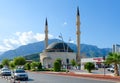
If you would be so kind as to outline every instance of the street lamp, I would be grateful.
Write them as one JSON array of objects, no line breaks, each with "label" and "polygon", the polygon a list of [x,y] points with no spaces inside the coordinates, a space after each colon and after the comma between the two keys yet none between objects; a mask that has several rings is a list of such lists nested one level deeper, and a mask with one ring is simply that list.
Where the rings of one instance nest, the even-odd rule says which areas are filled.
[{"label": "street lamp", "polygon": [[61,38],[63,43],[63,50],[65,53],[65,48],[64,41],[62,35],[62,33],[60,33],[59,38]]},{"label": "street lamp", "polygon": [[[60,33],[59,38],[61,38],[63,43],[63,52],[65,52],[65,46],[64,41],[62,35],[62,33]],[[69,61],[67,57],[66,58],[66,73],[68,73],[68,67],[67,69],[68,65],[67,67]],[[68,49],[67,50],[68,52]],[[66,56],[67,56],[67,55],[66,54]]]},{"label": "street lamp", "polygon": [[103,59],[104,63],[103,61],[104,65],[104,77],[105,75],[105,56],[103,56]]},{"label": "street lamp", "polygon": [[[69,38],[67,45],[67,55],[65,56],[68,56],[69,48],[69,44],[71,40],[71,38]],[[66,72],[70,71],[69,70],[68,66],[69,68],[69,59],[68,58],[66,59],[67,65]]]}]

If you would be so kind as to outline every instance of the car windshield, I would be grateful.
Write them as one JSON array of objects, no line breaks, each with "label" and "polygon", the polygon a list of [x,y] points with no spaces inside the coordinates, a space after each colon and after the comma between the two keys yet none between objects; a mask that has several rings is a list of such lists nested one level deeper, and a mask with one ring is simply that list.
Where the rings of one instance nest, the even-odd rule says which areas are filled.
[{"label": "car windshield", "polygon": [[9,69],[2,69],[2,71],[9,71]]},{"label": "car windshield", "polygon": [[22,70],[17,70],[14,72],[19,73],[24,73],[26,71]]}]

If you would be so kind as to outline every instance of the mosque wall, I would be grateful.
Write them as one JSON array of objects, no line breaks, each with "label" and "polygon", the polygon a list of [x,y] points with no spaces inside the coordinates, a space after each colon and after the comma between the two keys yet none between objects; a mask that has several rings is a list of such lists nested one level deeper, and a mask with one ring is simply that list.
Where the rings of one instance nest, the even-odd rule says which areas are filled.
[{"label": "mosque wall", "polygon": [[70,65],[70,61],[74,59],[76,62],[76,53],[70,52],[43,52],[45,53],[41,53],[40,56],[40,60],[43,66],[46,67],[49,65],[51,67],[53,67],[53,65],[56,59],[60,58],[62,60],[62,64],[65,65],[67,64],[67,59],[69,59],[69,63]]}]

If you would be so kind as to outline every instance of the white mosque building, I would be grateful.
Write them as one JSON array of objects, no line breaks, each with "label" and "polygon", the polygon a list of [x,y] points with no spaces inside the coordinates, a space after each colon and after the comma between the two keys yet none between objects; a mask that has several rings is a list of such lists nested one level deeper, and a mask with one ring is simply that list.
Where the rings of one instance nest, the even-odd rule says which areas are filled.
[{"label": "white mosque building", "polygon": [[40,60],[43,66],[47,68],[53,67],[53,65],[56,59],[58,59],[58,58],[62,60],[63,61],[61,61],[63,66],[65,66],[71,63],[69,62],[74,59],[76,62],[76,54],[66,43],[60,42],[55,42],[51,44],[44,50],[44,52],[40,54]]},{"label": "white mosque building", "polygon": [[68,43],[60,42],[55,42],[49,45],[48,44],[48,23],[46,18],[45,27],[45,48],[41,54],[40,52],[40,60],[42,64],[44,67],[49,68],[53,67],[55,60],[59,58],[59,60],[60,58],[63,66],[70,65],[70,61],[74,59],[75,61],[79,61],[81,60],[77,58],[80,58],[80,19],[79,12],[79,8],[77,8],[77,13],[76,17],[77,17],[76,25],[77,29],[76,33],[77,37],[77,49],[78,53],[74,52],[67,44]]}]

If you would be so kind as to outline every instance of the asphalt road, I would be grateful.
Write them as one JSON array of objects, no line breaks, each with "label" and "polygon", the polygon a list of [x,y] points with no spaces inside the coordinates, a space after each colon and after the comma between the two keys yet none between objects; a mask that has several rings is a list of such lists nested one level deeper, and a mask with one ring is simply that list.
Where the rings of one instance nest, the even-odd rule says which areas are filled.
[{"label": "asphalt road", "polygon": [[[37,72],[39,73],[33,73],[29,72],[28,74],[29,76],[29,80],[27,81],[20,81],[20,83],[117,83],[115,82],[106,81],[100,80],[90,79],[86,78],[88,79],[84,78],[73,77],[67,76],[61,76],[49,74],[44,74]],[[11,82],[9,81],[11,80],[7,80],[4,78],[0,78],[0,83],[13,83]],[[13,81],[12,79],[11,81]]]}]

